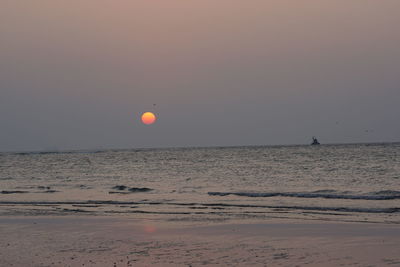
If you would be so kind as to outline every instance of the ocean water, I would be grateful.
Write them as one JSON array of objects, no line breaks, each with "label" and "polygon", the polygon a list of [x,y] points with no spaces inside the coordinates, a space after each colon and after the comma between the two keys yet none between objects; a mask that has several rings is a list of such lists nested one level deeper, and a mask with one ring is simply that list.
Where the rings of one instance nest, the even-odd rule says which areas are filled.
[{"label": "ocean water", "polygon": [[0,215],[62,215],[81,214],[97,216],[110,215],[131,216],[135,218],[151,218],[165,220],[200,221],[198,222],[251,219],[286,218],[297,220],[315,220],[400,223],[400,143],[385,144],[362,144],[307,146],[282,146],[149,149],[63,152],[22,153],[0,153]]}]

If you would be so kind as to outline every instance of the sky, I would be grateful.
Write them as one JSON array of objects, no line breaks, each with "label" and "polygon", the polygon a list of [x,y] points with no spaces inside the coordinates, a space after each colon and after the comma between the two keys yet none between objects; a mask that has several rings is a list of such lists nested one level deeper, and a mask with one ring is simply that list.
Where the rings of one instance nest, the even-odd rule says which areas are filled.
[{"label": "sky", "polygon": [[[176,0],[160,1],[138,0],[49,0],[27,1],[2,0],[0,4],[0,151],[23,151],[122,148],[307,144],[315,134],[322,143],[381,142],[400,141],[400,125],[398,117],[400,113],[400,0],[306,0],[302,1],[274,0]],[[157,123],[145,126],[140,119],[141,113],[152,110],[157,116]]]}]

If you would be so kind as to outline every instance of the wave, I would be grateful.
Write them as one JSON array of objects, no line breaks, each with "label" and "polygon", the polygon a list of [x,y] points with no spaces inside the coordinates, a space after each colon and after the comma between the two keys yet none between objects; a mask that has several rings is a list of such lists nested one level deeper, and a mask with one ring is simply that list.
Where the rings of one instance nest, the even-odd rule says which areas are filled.
[{"label": "wave", "polygon": [[345,192],[340,192],[333,190],[317,190],[319,191],[307,192],[268,192],[264,193],[248,192],[208,192],[209,195],[214,196],[224,196],[233,195],[247,197],[284,197],[307,198],[316,198],[339,199],[365,200],[387,200],[400,199],[400,191],[385,190],[381,191],[371,192],[364,194],[353,194],[347,191]]},{"label": "wave", "polygon": [[[291,206],[267,205],[245,204],[217,203],[191,203],[169,202],[131,201],[119,201],[97,200],[91,200],[87,201],[0,201],[0,205],[31,206],[52,206],[69,205],[77,207],[88,207],[113,206],[128,205],[126,206],[134,205],[138,206],[142,205],[146,206],[157,205],[180,206],[193,207],[203,207],[213,209],[218,208],[218,209],[241,208],[252,208],[269,209],[273,210],[267,212],[273,212],[279,210],[295,210],[318,211],[330,211],[350,213],[352,212],[361,213],[400,213],[400,208],[398,207],[377,208],[361,207],[339,207],[307,206],[297,206],[295,205]],[[120,211],[114,211],[117,213]]]}]

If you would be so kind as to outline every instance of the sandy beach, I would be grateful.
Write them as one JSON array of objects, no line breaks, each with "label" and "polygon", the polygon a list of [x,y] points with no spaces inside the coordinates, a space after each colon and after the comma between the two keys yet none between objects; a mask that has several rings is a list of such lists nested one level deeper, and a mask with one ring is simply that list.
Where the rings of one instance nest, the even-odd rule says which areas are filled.
[{"label": "sandy beach", "polygon": [[139,220],[130,217],[70,216],[7,217],[3,215],[0,219],[0,266],[204,266],[377,266],[395,266],[400,265],[398,250],[400,243],[400,227],[393,225],[366,223],[303,222],[286,220],[252,221],[232,221],[207,224],[192,221],[170,222],[152,218]]}]

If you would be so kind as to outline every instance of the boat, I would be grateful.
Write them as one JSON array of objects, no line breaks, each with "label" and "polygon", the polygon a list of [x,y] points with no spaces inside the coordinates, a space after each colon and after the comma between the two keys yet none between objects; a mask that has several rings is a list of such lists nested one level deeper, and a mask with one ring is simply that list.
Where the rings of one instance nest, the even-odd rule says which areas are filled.
[{"label": "boat", "polygon": [[314,135],[312,138],[312,140],[313,140],[311,144],[312,145],[320,145],[320,143]]}]

